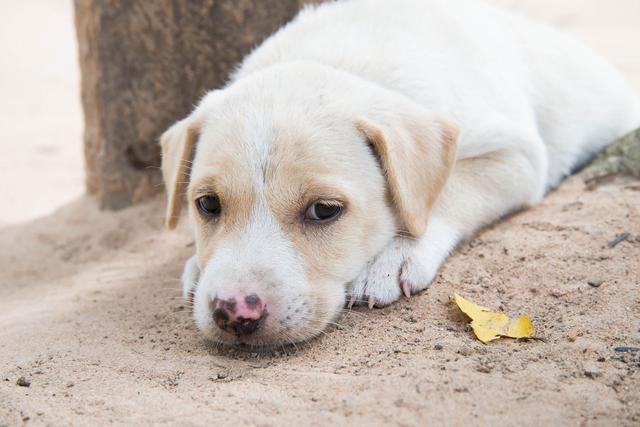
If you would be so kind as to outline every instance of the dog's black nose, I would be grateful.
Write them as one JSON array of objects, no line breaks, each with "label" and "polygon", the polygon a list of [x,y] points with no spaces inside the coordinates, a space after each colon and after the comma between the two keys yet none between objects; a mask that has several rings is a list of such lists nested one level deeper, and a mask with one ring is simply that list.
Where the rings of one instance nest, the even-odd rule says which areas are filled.
[{"label": "dog's black nose", "polygon": [[212,301],[213,316],[213,320],[220,329],[238,336],[242,336],[251,334],[258,330],[267,314],[266,307],[255,293],[248,295],[242,295],[238,298],[233,298],[225,300],[216,298]]}]

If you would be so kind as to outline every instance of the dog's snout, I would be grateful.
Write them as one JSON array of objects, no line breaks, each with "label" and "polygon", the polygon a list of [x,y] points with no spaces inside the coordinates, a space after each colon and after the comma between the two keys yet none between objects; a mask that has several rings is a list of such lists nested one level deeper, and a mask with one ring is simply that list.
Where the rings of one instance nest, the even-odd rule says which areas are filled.
[{"label": "dog's snout", "polygon": [[242,295],[228,299],[215,298],[212,302],[213,316],[213,320],[220,329],[238,336],[248,335],[253,333],[259,329],[261,324],[267,313],[266,307],[261,300],[258,295],[254,294]]}]

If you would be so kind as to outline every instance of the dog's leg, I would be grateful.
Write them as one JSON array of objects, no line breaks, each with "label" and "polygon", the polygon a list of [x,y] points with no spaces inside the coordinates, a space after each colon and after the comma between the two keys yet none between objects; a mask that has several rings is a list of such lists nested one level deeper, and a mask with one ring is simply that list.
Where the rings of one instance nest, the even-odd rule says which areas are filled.
[{"label": "dog's leg", "polygon": [[193,255],[185,264],[184,269],[181,277],[183,289],[183,298],[188,301],[192,300],[194,292],[198,282],[200,273],[199,268],[197,262],[197,256]]},{"label": "dog's leg", "polygon": [[514,210],[538,202],[544,194],[547,171],[546,150],[540,138],[527,138],[505,129],[493,132],[484,132],[477,134],[484,137],[495,136],[485,144],[480,139],[475,147],[490,147],[495,150],[457,161],[446,187],[430,216],[429,224],[425,233],[417,238],[398,236],[375,258],[351,284],[350,292],[351,302],[366,303],[370,306],[385,306],[397,300],[403,293],[408,296],[426,288],[435,277],[440,266],[461,240],[468,238],[477,230]]},{"label": "dog's leg", "polygon": [[399,299],[402,293],[408,296],[426,288],[434,278],[440,265],[457,244],[461,237],[460,233],[446,222],[436,218],[432,218],[424,235],[417,239],[405,236],[399,236],[393,239],[381,253],[375,257],[351,284],[349,305],[367,303],[371,309],[373,306],[384,307]]}]

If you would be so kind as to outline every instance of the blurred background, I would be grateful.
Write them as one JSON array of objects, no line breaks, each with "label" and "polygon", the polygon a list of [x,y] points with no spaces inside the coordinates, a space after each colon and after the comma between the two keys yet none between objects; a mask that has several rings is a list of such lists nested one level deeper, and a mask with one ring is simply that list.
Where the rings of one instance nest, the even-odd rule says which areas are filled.
[{"label": "blurred background", "polygon": [[[0,0],[0,47],[2,66],[0,70],[0,128],[2,139],[0,146],[0,195],[2,202],[0,213],[0,226],[24,222],[48,214],[85,192],[85,178],[82,135],[83,129],[83,117],[80,99],[80,77],[73,5],[72,0],[32,0],[26,1]],[[599,0],[490,0],[495,3],[548,23],[576,36],[613,62],[627,77],[635,88],[640,92],[640,55],[637,50],[640,39],[640,0],[617,0],[613,3]]]},{"label": "blurred background", "polygon": [[84,168],[82,150],[82,135],[83,119],[80,100],[80,79],[75,31],[73,23],[73,3],[69,0],[32,0],[26,1],[0,0],[0,94],[0,133],[2,137],[0,144],[0,195],[2,199],[0,213],[0,226],[25,221],[47,214],[82,194],[84,190]]}]

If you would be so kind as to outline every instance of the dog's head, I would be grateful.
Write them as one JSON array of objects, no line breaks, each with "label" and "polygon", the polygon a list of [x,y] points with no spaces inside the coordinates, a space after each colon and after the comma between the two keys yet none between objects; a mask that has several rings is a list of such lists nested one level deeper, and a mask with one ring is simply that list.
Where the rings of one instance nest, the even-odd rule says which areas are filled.
[{"label": "dog's head", "polygon": [[419,236],[424,232],[429,214],[454,164],[457,136],[457,126],[401,96],[348,74],[326,67],[300,63],[278,66],[247,76],[224,89],[209,93],[190,116],[172,126],[162,137],[163,173],[168,194],[167,227],[174,228],[185,194],[195,229],[199,277],[194,296],[194,317],[199,328],[218,342],[272,345],[306,340],[320,333],[344,306],[348,284],[397,233]]}]

